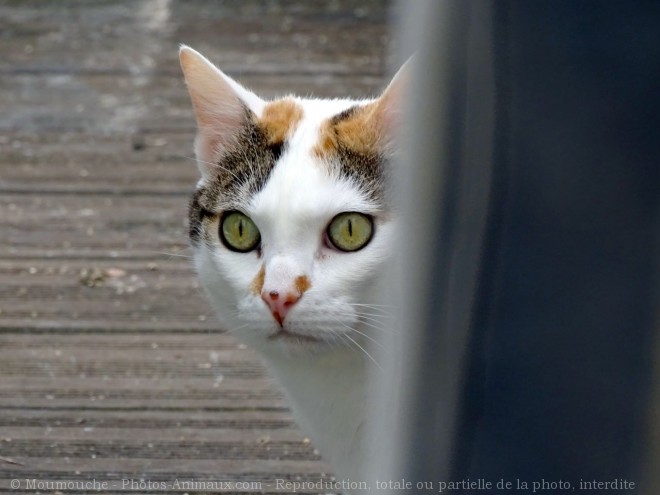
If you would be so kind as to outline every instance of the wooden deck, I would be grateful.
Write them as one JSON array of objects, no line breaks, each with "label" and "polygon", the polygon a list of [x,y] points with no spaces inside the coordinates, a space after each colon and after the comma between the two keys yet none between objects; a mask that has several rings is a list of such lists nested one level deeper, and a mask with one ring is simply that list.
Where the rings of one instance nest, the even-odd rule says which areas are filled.
[{"label": "wooden deck", "polygon": [[[331,476],[312,445],[297,428],[280,393],[254,354],[219,328],[193,277],[186,235],[186,205],[197,175],[192,153],[194,121],[177,60],[178,43],[191,44],[251,88],[268,97],[290,92],[322,96],[371,95],[383,86],[389,37],[387,3],[379,0],[285,1],[205,1],[149,0],[44,2],[0,0],[0,421],[0,493],[26,493],[26,481],[108,481],[106,493],[165,493],[177,487],[145,488],[145,483],[172,483],[176,480],[261,482],[261,489],[222,489],[223,493],[276,493],[275,478],[316,481]],[[100,493],[95,490],[41,488],[30,493]],[[181,493],[210,493],[199,486]],[[20,486],[12,488],[11,479],[20,479]]]}]

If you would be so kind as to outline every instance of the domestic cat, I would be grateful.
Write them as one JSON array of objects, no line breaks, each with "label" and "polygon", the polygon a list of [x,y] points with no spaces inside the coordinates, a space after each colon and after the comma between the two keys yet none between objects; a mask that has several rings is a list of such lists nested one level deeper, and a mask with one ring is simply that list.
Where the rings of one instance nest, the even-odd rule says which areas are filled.
[{"label": "domestic cat", "polygon": [[223,325],[241,340],[259,352],[283,387],[297,420],[332,466],[339,479],[360,479],[366,460],[365,430],[369,366],[375,366],[367,346],[382,337],[383,308],[377,305],[374,281],[389,256],[396,227],[388,193],[387,170],[395,149],[394,141],[405,71],[403,67],[379,98],[368,100],[332,99],[306,99],[290,96],[267,102],[237,83],[193,49],[183,46],[180,50],[180,60],[198,124],[195,150],[201,175],[190,204],[190,234],[197,273]]}]

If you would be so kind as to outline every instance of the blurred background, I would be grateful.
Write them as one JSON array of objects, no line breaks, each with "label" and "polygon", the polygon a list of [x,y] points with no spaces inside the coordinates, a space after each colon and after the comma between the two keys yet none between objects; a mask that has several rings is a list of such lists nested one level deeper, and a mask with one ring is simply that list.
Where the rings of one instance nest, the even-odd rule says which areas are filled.
[{"label": "blurred background", "polygon": [[177,60],[181,42],[194,47],[242,83],[267,98],[292,92],[304,95],[362,97],[379,93],[388,77],[389,2],[380,0],[278,1],[185,1],[169,0],[109,1],[0,1],[0,309],[0,491],[8,491],[11,478],[69,479],[226,480],[319,479],[330,475],[309,440],[298,431],[281,396],[253,353],[220,330],[196,283],[189,256],[186,225],[187,200],[198,177],[193,157],[194,118]]},{"label": "blurred background", "polygon": [[192,150],[194,120],[176,55],[181,42],[196,48],[236,79],[267,98],[288,93],[326,97],[375,95],[384,87],[393,51],[422,45],[413,102],[416,119],[410,131],[418,145],[405,157],[416,164],[404,206],[422,234],[401,239],[427,239],[401,249],[403,274],[421,274],[401,306],[421,319],[405,318],[395,355],[407,355],[410,386],[385,388],[404,392],[402,421],[388,429],[392,442],[382,457],[398,456],[387,476],[416,479],[611,480],[615,477],[648,484],[639,493],[657,492],[660,454],[657,308],[659,115],[660,4],[650,0],[632,2],[496,0],[399,2],[401,17],[415,10],[422,13],[411,25],[399,22],[403,43],[391,31],[391,2],[380,0],[276,1],[236,0],[0,1],[0,493],[11,493],[10,479],[271,481],[277,479],[318,481],[332,476],[311,443],[297,428],[280,393],[255,356],[218,327],[192,272],[186,229],[187,200],[198,177]]}]

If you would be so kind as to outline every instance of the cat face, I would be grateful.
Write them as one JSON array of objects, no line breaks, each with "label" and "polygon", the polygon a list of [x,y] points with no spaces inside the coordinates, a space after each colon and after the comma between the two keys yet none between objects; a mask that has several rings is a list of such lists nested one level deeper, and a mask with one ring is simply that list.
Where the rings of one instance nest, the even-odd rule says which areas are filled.
[{"label": "cat face", "polygon": [[197,118],[196,152],[202,175],[190,205],[190,235],[195,251],[196,268],[217,312],[229,330],[264,352],[289,352],[298,348],[322,350],[339,346],[360,347],[374,325],[372,285],[379,268],[387,260],[395,228],[388,202],[385,177],[391,152],[391,129],[397,113],[394,106],[399,84],[393,83],[379,99],[362,101],[340,100],[311,100],[289,97],[267,103],[232,80],[195,51],[184,46],[179,54]]}]

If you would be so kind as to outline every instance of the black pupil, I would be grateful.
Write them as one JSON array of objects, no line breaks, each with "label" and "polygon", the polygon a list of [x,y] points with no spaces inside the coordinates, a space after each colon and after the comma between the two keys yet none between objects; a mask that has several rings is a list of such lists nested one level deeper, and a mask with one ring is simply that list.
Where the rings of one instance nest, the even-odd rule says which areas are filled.
[{"label": "black pupil", "polygon": [[352,223],[351,219],[348,219],[348,230],[349,236],[352,236]]},{"label": "black pupil", "polygon": [[239,219],[238,229],[239,233],[239,237],[242,237],[243,235],[243,223],[242,219]]}]

